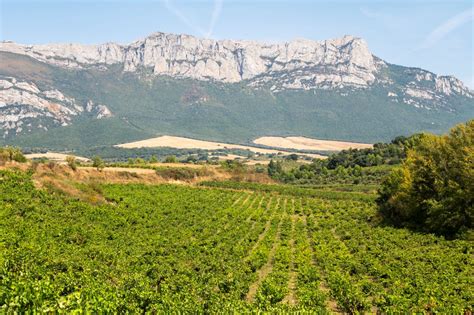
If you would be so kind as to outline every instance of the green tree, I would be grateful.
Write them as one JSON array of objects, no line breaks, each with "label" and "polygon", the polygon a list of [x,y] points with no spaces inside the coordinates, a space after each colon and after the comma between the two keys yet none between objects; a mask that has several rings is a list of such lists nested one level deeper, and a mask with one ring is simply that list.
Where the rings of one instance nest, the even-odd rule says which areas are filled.
[{"label": "green tree", "polygon": [[274,161],[273,159],[269,162],[268,167],[268,173],[270,177],[276,177],[280,176],[283,172],[281,162],[277,161]]},{"label": "green tree", "polygon": [[447,135],[443,136],[427,135],[422,136],[419,142],[408,151],[407,158],[402,165],[394,170],[384,181],[379,191],[378,203],[382,214],[396,224],[420,226],[428,231],[448,235],[454,235],[472,227],[472,222],[474,218],[474,119],[464,124],[458,125]]}]

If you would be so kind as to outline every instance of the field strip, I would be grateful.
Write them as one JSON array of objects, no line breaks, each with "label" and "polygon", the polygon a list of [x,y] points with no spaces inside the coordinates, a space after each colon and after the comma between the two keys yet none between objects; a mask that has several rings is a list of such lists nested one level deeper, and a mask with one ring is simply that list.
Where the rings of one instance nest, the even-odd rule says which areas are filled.
[{"label": "field strip", "polygon": [[231,207],[233,207],[242,199],[243,195],[242,193],[232,204]]},{"label": "field strip", "polygon": [[[250,209],[259,197],[258,195],[250,195],[255,198],[253,198],[249,205],[245,206],[245,202],[241,204],[240,204],[238,208],[243,212]],[[229,227],[232,222],[229,220],[228,219],[223,228],[223,231],[227,231]],[[249,214],[249,218],[251,218],[253,214]],[[221,229],[217,230],[220,231],[220,230]]]},{"label": "field strip", "polygon": [[291,249],[291,255],[289,267],[288,293],[285,297],[282,302],[291,305],[297,304],[297,299],[295,294],[297,281],[297,273],[295,269],[295,265],[294,261],[295,257],[295,224],[299,217],[299,216],[294,214],[294,207],[295,203],[293,198],[292,200],[292,213],[290,217],[291,219],[291,231],[290,233],[291,237],[289,241],[290,251]]},{"label": "field strip", "polygon": [[[276,251],[280,241],[281,226],[283,222],[284,213],[280,217],[280,219],[274,239],[272,247],[268,256],[268,259],[264,266],[261,267],[257,272],[257,280],[253,283],[252,283],[246,296],[246,300],[249,302],[253,302],[258,289],[261,284],[265,279],[272,271],[273,267],[273,263]],[[285,201],[286,203],[286,198]]]},{"label": "field strip", "polygon": [[[337,241],[341,243],[345,250],[347,254],[351,257],[353,257],[352,253],[350,251],[347,247],[347,246],[336,231],[336,227],[331,228],[331,232],[333,236]],[[373,303],[375,299],[376,298],[372,295],[371,295],[366,298],[372,303],[370,312],[373,313],[378,313],[378,309]],[[373,283],[377,282],[377,280],[372,277],[368,275],[366,275],[366,280]]]},{"label": "field strip", "polygon": [[262,205],[263,201],[264,200],[266,196],[262,194],[262,197],[258,205],[257,206],[258,209],[260,209]]},{"label": "field strip", "polygon": [[[247,223],[251,221],[255,214],[260,208],[262,203],[265,198],[265,196],[263,195],[259,196],[261,197],[259,202],[255,210],[251,213],[249,215],[246,219],[245,222],[247,222]],[[249,208],[252,207],[255,202],[258,198],[258,195],[256,198],[249,207]],[[256,221],[253,222],[255,223],[251,226],[254,226]]]},{"label": "field strip", "polygon": [[[248,194],[244,202],[239,204],[238,201],[241,200],[241,197],[237,198],[237,200],[233,202],[229,209],[223,209],[223,213],[220,215],[224,215],[224,213],[229,216],[229,210],[233,212],[234,211],[236,210],[236,205],[238,209],[244,210],[245,208],[245,202],[250,198],[254,196],[253,194]],[[225,224],[218,227],[215,232],[217,234],[227,231],[232,221],[227,219]]]},{"label": "field strip", "polygon": [[271,147],[275,147],[284,149],[288,149],[322,151],[338,151],[347,149],[351,148],[356,149],[370,148],[374,146],[372,144],[351,142],[344,141],[330,140],[323,140],[311,138],[303,137],[287,137],[269,136],[265,136],[256,139],[253,141],[255,144],[264,145]]},{"label": "field strip", "polygon": [[[246,211],[251,209],[255,203],[259,198],[260,196],[256,194],[255,194],[253,199],[247,207],[241,207],[242,211]],[[250,221],[254,214],[258,209],[257,209],[250,213],[249,213],[248,217],[245,220],[245,222],[249,222]],[[260,199],[260,204],[262,201],[262,199]]]},{"label": "field strip", "polygon": [[252,193],[248,194],[247,198],[240,204],[240,207],[243,208],[243,206],[247,203],[250,198],[252,194],[250,194]]},{"label": "field strip", "polygon": [[[271,222],[275,213],[276,212],[274,212],[270,218],[268,220],[265,225],[264,231],[260,234],[256,242],[252,248],[250,252],[253,252],[258,246],[263,239],[270,228],[271,226]],[[276,210],[275,211],[278,211],[278,209],[280,202],[280,198],[278,198],[275,207]]]},{"label": "field strip", "polygon": [[[256,193],[255,196],[255,197],[250,204],[246,209],[250,209],[255,203],[259,198],[260,196],[259,197]],[[248,218],[247,219],[248,221]]]},{"label": "field strip", "polygon": [[[252,225],[245,235],[245,236],[241,238],[237,244],[240,245],[250,234],[254,229],[257,222],[255,219]],[[270,210],[270,208],[273,198],[273,196],[270,196],[269,200],[266,206],[265,211],[266,212]],[[254,214],[259,211],[260,207],[264,200],[266,196],[262,194],[262,198],[258,206],[253,213]],[[250,217],[247,219],[250,220]],[[270,219],[271,221],[271,218]]]},{"label": "field strip", "polygon": [[[314,250],[315,245],[309,230],[307,222],[307,216],[305,213],[301,218],[305,227],[306,231],[306,236],[310,245],[311,255],[312,259],[311,260],[312,264],[321,271],[322,279],[319,283],[318,289],[325,294],[327,298],[326,301],[326,308],[332,313],[342,313],[336,301],[332,298],[330,294],[330,290],[326,282],[327,281],[325,271],[317,264],[315,255]],[[303,206],[302,209],[303,211]]]}]

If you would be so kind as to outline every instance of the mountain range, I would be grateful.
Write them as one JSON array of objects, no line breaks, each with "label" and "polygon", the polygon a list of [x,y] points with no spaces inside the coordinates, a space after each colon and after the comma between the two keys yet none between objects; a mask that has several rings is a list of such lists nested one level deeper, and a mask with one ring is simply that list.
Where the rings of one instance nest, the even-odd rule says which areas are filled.
[{"label": "mountain range", "polygon": [[187,35],[156,33],[127,45],[112,43],[97,45],[67,44],[26,45],[6,41],[0,42],[0,143],[57,149],[70,149],[95,145],[110,145],[167,134],[202,139],[246,143],[261,136],[305,136],[314,138],[368,142],[386,141],[396,136],[425,131],[440,133],[457,123],[474,117],[474,93],[455,77],[438,75],[423,69],[393,65],[372,54],[365,40],[352,36],[322,41],[300,39],[283,43],[265,43],[242,40],[222,40],[202,39]]}]

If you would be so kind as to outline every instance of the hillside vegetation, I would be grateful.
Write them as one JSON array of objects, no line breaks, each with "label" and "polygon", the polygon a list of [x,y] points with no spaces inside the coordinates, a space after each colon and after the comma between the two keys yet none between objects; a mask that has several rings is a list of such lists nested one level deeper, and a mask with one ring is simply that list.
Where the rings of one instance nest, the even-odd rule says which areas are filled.
[{"label": "hillside vegetation", "polygon": [[372,148],[356,149],[350,149],[331,154],[327,159],[315,159],[309,164],[296,164],[290,160],[297,160],[298,156],[294,155],[282,160],[272,160],[268,167],[268,173],[271,177],[284,183],[312,185],[343,184],[368,185],[379,184],[392,168],[406,158],[406,153],[408,149],[416,145],[421,135],[417,134],[409,137],[405,137],[401,136],[396,138],[389,143],[375,143]]}]

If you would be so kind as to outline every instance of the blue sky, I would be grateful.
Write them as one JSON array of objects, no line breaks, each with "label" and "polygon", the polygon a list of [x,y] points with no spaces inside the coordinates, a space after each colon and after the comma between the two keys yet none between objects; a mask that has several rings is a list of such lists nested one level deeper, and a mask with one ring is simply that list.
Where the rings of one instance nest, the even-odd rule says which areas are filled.
[{"label": "blue sky", "polygon": [[439,74],[453,74],[474,89],[473,40],[473,1],[449,0],[445,1],[399,0],[386,1],[378,0],[370,1],[264,0],[215,0],[211,1],[147,0],[101,0],[97,1],[83,0],[28,0],[0,0],[0,39],[24,43],[39,43],[62,42],[97,43],[112,41],[127,43],[146,36],[156,31],[183,33],[220,39],[251,39],[269,41],[285,41],[297,38],[321,40],[350,34],[366,39],[372,52],[386,61],[400,65],[421,67]]}]

